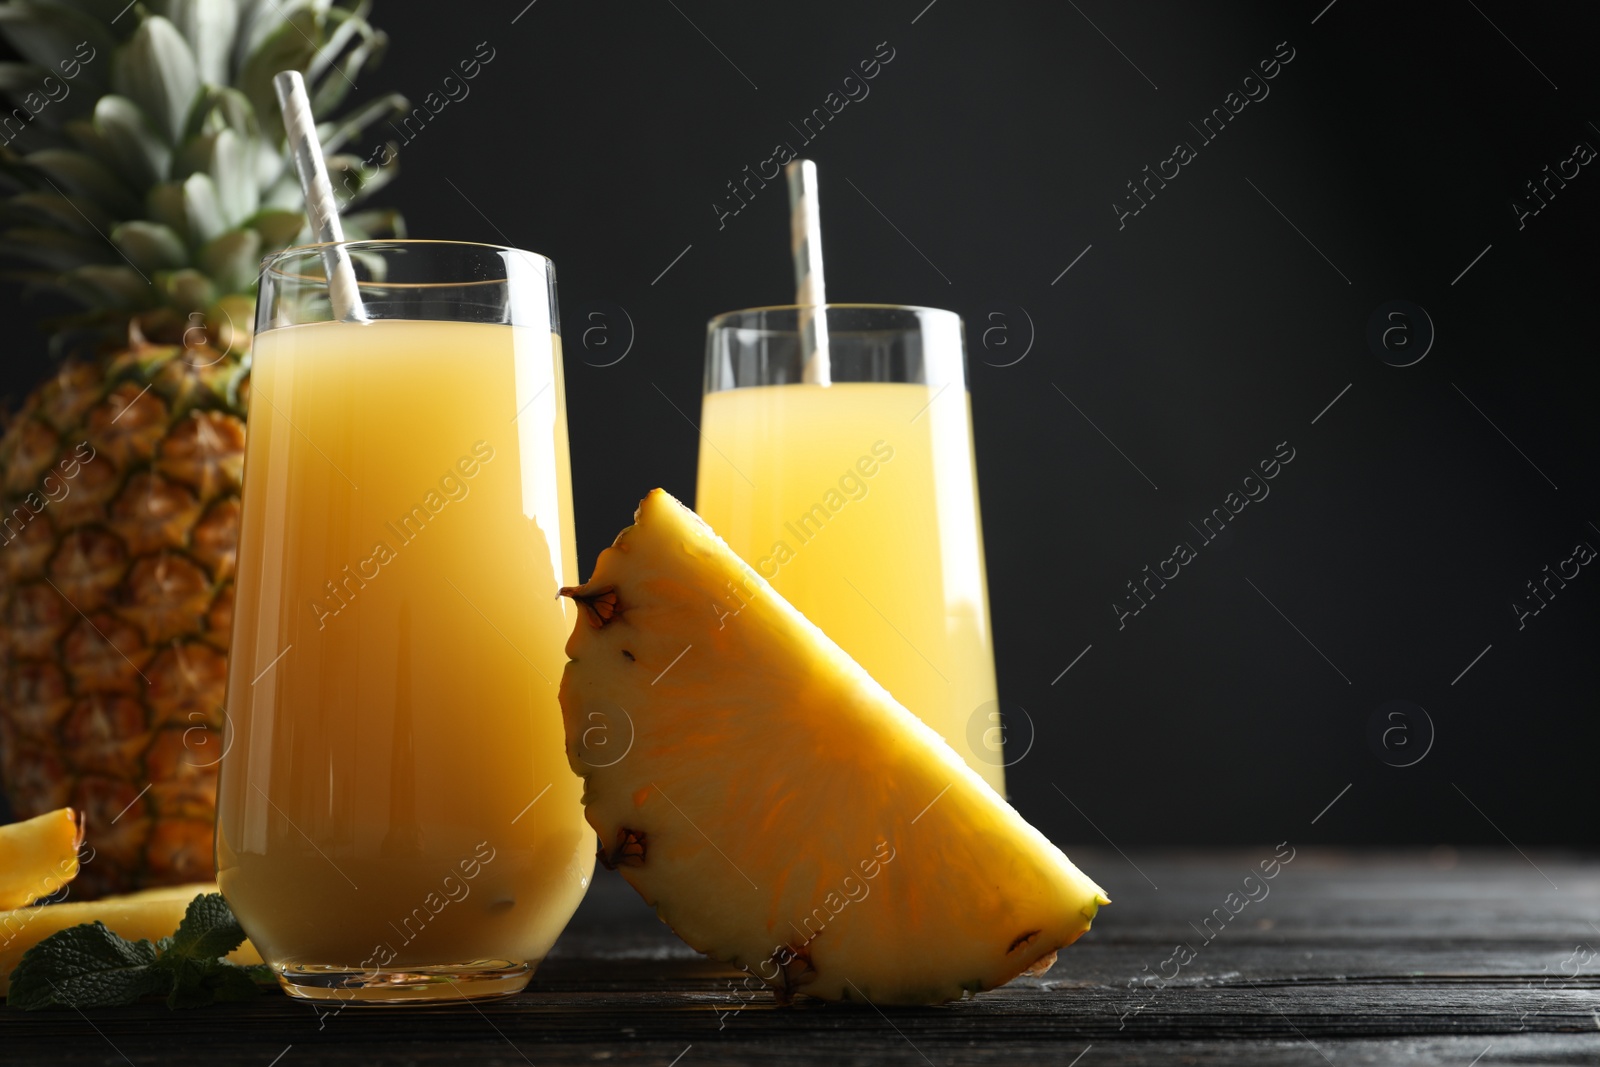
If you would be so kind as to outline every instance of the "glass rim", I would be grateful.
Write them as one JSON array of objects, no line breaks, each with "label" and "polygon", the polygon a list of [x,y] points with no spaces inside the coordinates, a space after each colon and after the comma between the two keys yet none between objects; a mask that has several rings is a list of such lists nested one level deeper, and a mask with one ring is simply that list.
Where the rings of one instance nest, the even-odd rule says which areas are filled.
[{"label": "glass rim", "polygon": [[[542,253],[494,243],[443,239],[372,238],[327,242],[315,242],[287,247],[263,257],[261,264],[261,274],[284,280],[326,284],[326,276],[293,273],[276,268],[276,264],[292,255],[316,254],[334,248],[341,248],[347,251],[368,251],[397,246],[443,246],[513,253],[542,261],[547,267],[553,269],[553,261]],[[357,279],[357,288],[414,289],[441,287],[463,287],[481,285],[505,285],[506,278],[450,281],[400,283],[367,279]]]},{"label": "glass rim", "polygon": [[786,304],[748,307],[715,314],[708,322],[707,331],[715,329],[726,320],[741,316],[772,312],[811,310],[859,310],[906,311],[952,317],[960,322],[961,318],[959,313],[951,310],[921,305],[905,305],[885,303],[840,303],[829,302],[821,304]]}]

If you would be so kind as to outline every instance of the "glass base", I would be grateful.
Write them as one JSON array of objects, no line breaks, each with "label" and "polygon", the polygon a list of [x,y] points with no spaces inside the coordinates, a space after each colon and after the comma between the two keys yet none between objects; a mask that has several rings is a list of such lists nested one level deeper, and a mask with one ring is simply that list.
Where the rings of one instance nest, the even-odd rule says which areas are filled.
[{"label": "glass base", "polygon": [[537,964],[494,960],[476,960],[463,963],[387,969],[363,969],[305,964],[284,964],[275,968],[280,986],[292,997],[315,1001],[375,1005],[413,1005],[504,997],[523,991],[530,980]]}]

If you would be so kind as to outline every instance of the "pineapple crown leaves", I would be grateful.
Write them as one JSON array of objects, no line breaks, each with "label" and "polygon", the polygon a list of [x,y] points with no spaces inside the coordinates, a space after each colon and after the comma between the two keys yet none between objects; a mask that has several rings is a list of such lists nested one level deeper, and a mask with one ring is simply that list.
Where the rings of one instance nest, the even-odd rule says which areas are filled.
[{"label": "pineapple crown leaves", "polygon": [[[379,62],[388,39],[368,22],[371,0],[152,0],[125,8],[125,0],[0,0],[0,32],[23,61],[0,63],[0,255],[24,265],[6,275],[37,288],[61,290],[88,307],[85,320],[124,329],[132,316],[164,307],[186,316],[232,294],[253,294],[261,257],[302,239],[306,223],[301,192],[288,154],[271,78],[280,70],[297,69],[306,77],[331,178],[356,203],[392,180],[396,167],[366,167],[359,156],[340,152],[373,125],[410,107],[403,96],[390,94],[338,115],[361,72]],[[344,219],[351,238],[403,233],[403,223],[393,211],[365,211]]]}]

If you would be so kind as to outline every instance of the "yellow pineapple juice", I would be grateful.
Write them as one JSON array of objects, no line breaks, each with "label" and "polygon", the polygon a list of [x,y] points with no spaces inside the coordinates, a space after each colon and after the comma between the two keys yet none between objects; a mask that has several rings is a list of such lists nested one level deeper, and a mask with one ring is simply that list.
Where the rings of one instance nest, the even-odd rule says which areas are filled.
[{"label": "yellow pineapple juice", "polygon": [[858,662],[899,701],[942,735],[997,792],[1004,793],[1003,757],[972,446],[969,399],[964,389],[904,383],[859,382],[741,387],[707,393],[703,402],[696,510],[739,555]]},{"label": "yellow pineapple juice", "polygon": [[228,702],[229,738],[218,804],[217,881],[253,942],[270,964],[299,973],[538,962],[576,908],[593,870],[594,836],[582,817],[580,782],[567,765],[557,693],[574,609],[555,590],[577,576],[559,338],[510,325],[379,320],[370,324],[316,323],[267,331],[256,339]]}]

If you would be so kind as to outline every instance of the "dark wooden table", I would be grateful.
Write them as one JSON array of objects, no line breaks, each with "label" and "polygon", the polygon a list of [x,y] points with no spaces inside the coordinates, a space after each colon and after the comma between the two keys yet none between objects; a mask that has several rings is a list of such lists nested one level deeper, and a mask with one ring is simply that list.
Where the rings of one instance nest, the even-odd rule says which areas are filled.
[{"label": "dark wooden table", "polygon": [[[1074,849],[1075,858],[1109,888],[1116,902],[1049,973],[957,1004],[916,1010],[741,1000],[733,988],[734,971],[696,956],[675,939],[615,876],[604,873],[528,993],[504,1001],[409,1011],[352,1008],[320,1021],[311,1008],[273,993],[245,1005],[172,1014],[158,1004],[120,1010],[0,1013],[0,1064],[189,1064],[300,1067],[311,1064],[675,1065],[906,1064],[1330,1064],[1600,1064],[1600,858],[1546,854],[1358,853],[1302,848],[1259,900],[1204,924],[1269,852],[1120,854]],[[1173,953],[1181,942],[1194,953],[1181,967]]]}]

